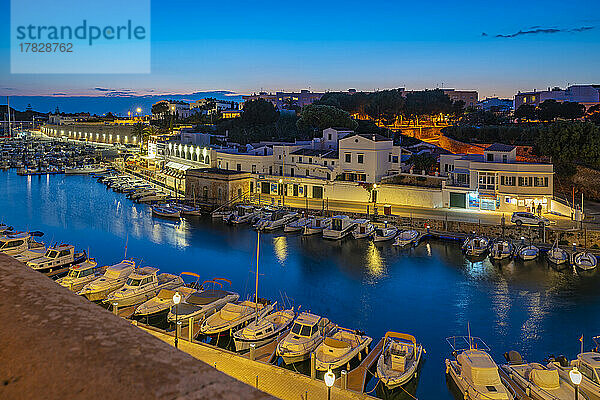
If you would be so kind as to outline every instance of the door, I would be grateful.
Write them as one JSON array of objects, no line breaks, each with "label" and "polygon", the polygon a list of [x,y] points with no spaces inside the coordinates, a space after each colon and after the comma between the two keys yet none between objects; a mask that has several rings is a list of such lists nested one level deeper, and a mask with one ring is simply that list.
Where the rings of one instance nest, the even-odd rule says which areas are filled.
[{"label": "door", "polygon": [[466,195],[463,193],[452,193],[451,191],[450,196],[450,207],[453,208],[466,208]]},{"label": "door", "polygon": [[261,182],[261,193],[266,194],[270,194],[270,183],[268,182]]},{"label": "door", "polygon": [[375,203],[377,202],[377,192],[376,190],[372,190],[372,202]]},{"label": "door", "polygon": [[[295,184],[293,186],[293,196],[297,197],[298,195],[298,186],[299,185]],[[293,169],[292,170],[293,172]]]},{"label": "door", "polygon": [[313,186],[313,195],[312,197],[316,199],[322,199],[323,197],[323,187],[319,186]]}]

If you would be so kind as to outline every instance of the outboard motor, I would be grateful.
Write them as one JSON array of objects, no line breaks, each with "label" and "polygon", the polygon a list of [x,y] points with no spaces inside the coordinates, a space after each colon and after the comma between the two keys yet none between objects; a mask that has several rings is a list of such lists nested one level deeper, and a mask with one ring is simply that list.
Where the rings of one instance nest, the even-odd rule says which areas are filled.
[{"label": "outboard motor", "polygon": [[560,366],[563,367],[569,367],[569,363],[567,358],[563,355],[559,355],[561,356],[556,357],[556,361],[559,362]]},{"label": "outboard motor", "polygon": [[511,351],[504,353],[504,356],[507,362],[512,365],[516,365],[523,364],[523,360],[521,355],[516,351]]}]

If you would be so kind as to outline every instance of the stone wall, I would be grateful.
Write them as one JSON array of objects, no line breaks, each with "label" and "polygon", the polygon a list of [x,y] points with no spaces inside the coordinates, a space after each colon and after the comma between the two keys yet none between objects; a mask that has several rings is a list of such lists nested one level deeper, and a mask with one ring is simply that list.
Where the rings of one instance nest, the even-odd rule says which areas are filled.
[{"label": "stone wall", "polygon": [[58,285],[50,279],[8,256],[0,253],[0,381],[0,398],[5,400],[16,399],[84,399],[88,400],[137,399],[270,399],[271,397],[229,377],[206,364],[178,350],[96,305]]},{"label": "stone wall", "polygon": [[125,125],[108,125],[100,123],[90,123],[88,124],[78,124],[58,125],[46,124],[42,126],[42,132],[48,136],[61,138],[64,137],[75,140],[85,140],[91,142],[98,143],[111,144],[115,143],[122,144],[139,145],[139,138],[133,134],[133,127]]}]

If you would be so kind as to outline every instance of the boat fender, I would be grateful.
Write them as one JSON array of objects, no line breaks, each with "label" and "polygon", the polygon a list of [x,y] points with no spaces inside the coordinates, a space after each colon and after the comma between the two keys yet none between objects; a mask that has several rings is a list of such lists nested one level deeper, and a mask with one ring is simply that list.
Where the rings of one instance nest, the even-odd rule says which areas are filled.
[{"label": "boat fender", "polygon": [[446,374],[449,374],[450,372],[450,368],[447,364],[446,369]]},{"label": "boat fender", "polygon": [[527,386],[525,391],[527,396],[531,396],[531,390],[530,386]]},{"label": "boat fender", "polygon": [[348,362],[347,365],[347,370],[350,371],[350,362]]},{"label": "boat fender", "polygon": [[360,350],[358,353],[358,358],[359,362],[362,361],[362,353]]}]

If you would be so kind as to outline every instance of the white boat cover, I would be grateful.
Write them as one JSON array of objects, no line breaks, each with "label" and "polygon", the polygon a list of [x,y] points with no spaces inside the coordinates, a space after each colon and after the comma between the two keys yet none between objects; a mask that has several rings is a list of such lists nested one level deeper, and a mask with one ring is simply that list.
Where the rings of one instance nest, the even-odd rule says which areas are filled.
[{"label": "white boat cover", "polygon": [[462,367],[462,375],[466,378],[471,380],[475,385],[492,386],[501,385],[501,381],[498,372],[497,365],[493,362],[488,354],[482,351],[474,350],[470,350],[462,353],[457,356],[457,360]]},{"label": "white boat cover", "polygon": [[530,374],[530,380],[536,385],[545,390],[555,390],[560,388],[560,384],[559,375],[557,370],[549,370],[533,369]]}]

